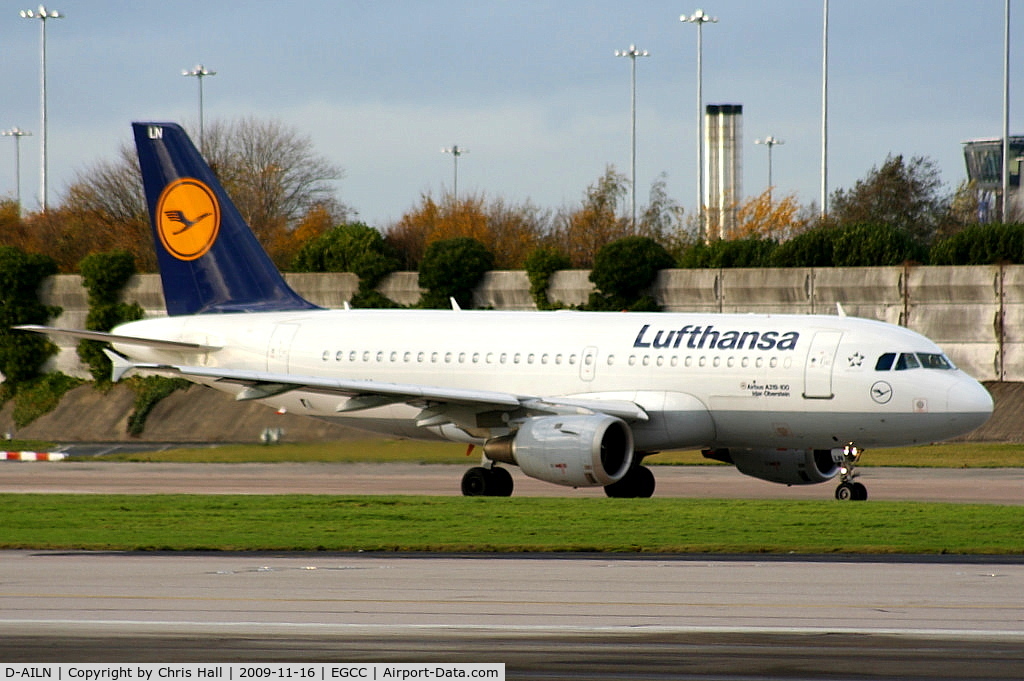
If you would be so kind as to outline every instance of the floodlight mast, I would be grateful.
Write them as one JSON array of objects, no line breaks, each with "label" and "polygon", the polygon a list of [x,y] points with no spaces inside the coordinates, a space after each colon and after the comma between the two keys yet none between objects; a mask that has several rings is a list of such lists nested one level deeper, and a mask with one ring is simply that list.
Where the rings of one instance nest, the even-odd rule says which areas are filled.
[{"label": "floodlight mast", "polygon": [[16,199],[20,217],[22,204],[21,195],[20,164],[20,139],[24,136],[32,136],[31,132],[23,130],[17,127],[0,132],[0,135],[13,137],[15,141],[16,152],[15,159],[16,191]]},{"label": "floodlight mast", "polygon": [[768,194],[769,208],[772,203],[773,178],[772,171],[772,151],[774,146],[785,144],[785,141],[769,135],[762,139],[756,139],[754,144],[765,145],[768,152]]},{"label": "floodlight mast", "polygon": [[460,156],[468,152],[470,150],[462,149],[458,145],[454,145],[451,147],[445,147],[441,149],[441,153],[448,153],[452,154],[454,163],[453,180],[453,203],[457,204],[458,198],[458,160]]},{"label": "floodlight mast", "polygon": [[702,91],[702,32],[704,23],[717,23],[719,18],[710,16],[701,9],[697,9],[691,16],[683,15],[679,17],[681,22],[694,24],[697,28],[697,102],[698,124],[697,128],[698,170],[698,202],[697,206],[698,218],[698,238],[702,241],[706,241],[705,196],[704,153],[704,117]]},{"label": "floodlight mast", "polygon": [[201,64],[197,64],[193,69],[182,71],[182,76],[197,78],[198,82],[199,104],[199,133],[200,150],[205,154],[204,133],[204,109],[203,86],[203,78],[216,75],[217,71],[211,71]]},{"label": "floodlight mast", "polygon": [[46,26],[48,20],[64,18],[63,14],[56,10],[49,10],[40,4],[36,10],[29,9],[20,11],[20,17],[28,19],[40,19],[41,31],[41,42],[40,53],[41,67],[40,71],[41,123],[40,146],[40,203],[42,212],[46,212],[48,206],[47,193],[47,109]]},{"label": "floodlight mast", "polygon": [[636,58],[651,56],[648,50],[640,50],[631,44],[628,50],[616,50],[613,54],[617,57],[628,57],[631,61],[631,145],[632,149],[631,156],[631,197],[632,229],[636,230],[636,110]]}]

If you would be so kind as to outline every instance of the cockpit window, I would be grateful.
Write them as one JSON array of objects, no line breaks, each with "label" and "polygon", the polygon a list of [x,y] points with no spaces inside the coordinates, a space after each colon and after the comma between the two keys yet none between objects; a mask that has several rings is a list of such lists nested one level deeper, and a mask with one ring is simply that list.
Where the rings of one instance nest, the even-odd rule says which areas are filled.
[{"label": "cockpit window", "polygon": [[929,369],[951,370],[955,367],[946,356],[942,354],[932,353],[917,353],[917,357],[924,368]]},{"label": "cockpit window", "polygon": [[956,369],[951,361],[944,355],[940,353],[884,353],[877,359],[875,371],[888,371],[893,369],[898,371],[922,368],[928,369],[949,370]]},{"label": "cockpit window", "polygon": [[898,371],[919,368],[920,366],[918,359],[914,353],[901,353],[896,362],[895,369]]}]

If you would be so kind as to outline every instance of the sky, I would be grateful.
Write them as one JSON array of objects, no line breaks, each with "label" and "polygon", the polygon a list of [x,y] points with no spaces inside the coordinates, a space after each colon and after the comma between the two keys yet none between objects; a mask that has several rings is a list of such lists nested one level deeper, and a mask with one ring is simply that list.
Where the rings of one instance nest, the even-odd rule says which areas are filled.
[{"label": "sky", "polygon": [[[664,174],[668,194],[691,213],[697,201],[697,28],[678,19],[700,7],[720,20],[703,28],[703,103],[742,105],[743,194],[756,195],[767,189],[768,153],[754,141],[770,135],[785,141],[772,151],[775,197],[792,194],[804,205],[820,197],[822,2],[807,0],[720,0],[702,5],[663,1],[551,0],[344,0],[333,2],[51,0],[65,18],[47,21],[49,203],[57,206],[71,182],[130,142],[131,120],[172,120],[198,128],[198,81],[180,74],[200,63],[218,74],[203,80],[205,119],[226,121],[247,117],[279,120],[313,141],[315,151],[343,170],[336,195],[369,224],[383,229],[418,204],[425,193],[439,198],[453,189],[453,156],[440,151],[455,144],[468,151],[459,157],[458,191],[553,210],[577,206],[608,165],[630,174],[630,60],[613,56],[633,44],[651,54],[636,61],[637,204],[646,204],[651,184]],[[1002,135],[1004,0],[947,1],[943,0],[832,0],[829,15],[829,191],[851,187],[894,153],[933,159],[949,191],[966,178],[961,141]],[[0,130],[16,127],[35,133],[21,140],[22,200],[27,210],[39,209],[40,22],[18,16],[33,4],[4,2],[0,9]],[[0,137],[0,197],[15,195],[15,141]],[[1010,132],[1023,134],[1024,96],[1020,65],[1011,74]],[[1024,36],[1024,13],[1014,7],[1012,43]]]}]

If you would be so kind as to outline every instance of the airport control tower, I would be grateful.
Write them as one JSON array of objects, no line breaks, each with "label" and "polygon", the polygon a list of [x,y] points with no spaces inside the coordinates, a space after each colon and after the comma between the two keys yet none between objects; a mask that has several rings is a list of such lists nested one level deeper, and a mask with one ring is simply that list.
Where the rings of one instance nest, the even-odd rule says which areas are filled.
[{"label": "airport control tower", "polygon": [[[976,184],[978,195],[978,218],[981,223],[1001,220],[1002,210],[1001,194],[1002,180],[1002,138],[983,138],[963,142],[968,178]],[[1009,136],[1009,196],[1008,213],[1011,221],[1024,219],[1024,195],[1020,190],[1021,163],[1024,158],[1024,136]]]},{"label": "airport control tower", "polygon": [[742,104],[708,104],[705,110],[705,147],[708,151],[705,169],[705,198],[707,227],[706,234],[709,239],[728,239],[733,233],[737,224],[738,204],[742,197]]}]

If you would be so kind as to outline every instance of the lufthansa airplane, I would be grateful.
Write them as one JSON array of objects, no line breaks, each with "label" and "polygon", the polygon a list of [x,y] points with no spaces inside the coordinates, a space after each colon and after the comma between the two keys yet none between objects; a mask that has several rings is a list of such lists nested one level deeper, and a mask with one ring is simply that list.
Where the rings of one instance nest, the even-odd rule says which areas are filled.
[{"label": "lufthansa airplane", "polygon": [[741,473],[786,485],[822,483],[838,477],[837,499],[866,499],[865,486],[852,478],[862,449],[929,443],[959,436],[985,423],[994,406],[986,389],[952,364],[933,341],[903,327],[846,316],[721,314],[459,311],[322,309],[300,297],[286,284],[193,144],[178,124],[134,123],[134,132],[169,316],[123,324],[109,333],[30,327],[37,332],[110,341],[117,379],[132,368],[167,373],[279,409],[399,437],[448,440],[480,447],[483,461],[463,475],[464,495],[510,496],[513,478],[501,464],[516,465],[528,476],[568,487],[602,486],[611,497],[650,497],[656,481],[643,459],[663,450],[701,448],[706,457],[735,465]]}]

